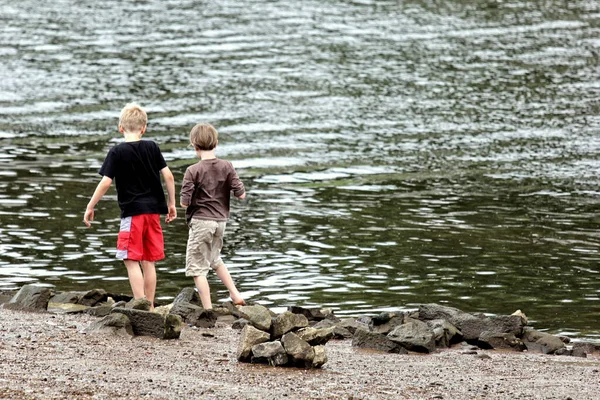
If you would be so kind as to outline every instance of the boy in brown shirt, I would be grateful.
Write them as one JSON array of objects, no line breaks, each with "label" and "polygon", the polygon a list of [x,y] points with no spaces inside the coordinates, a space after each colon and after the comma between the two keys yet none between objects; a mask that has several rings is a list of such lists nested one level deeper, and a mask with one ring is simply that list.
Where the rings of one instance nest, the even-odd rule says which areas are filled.
[{"label": "boy in brown shirt", "polygon": [[220,253],[223,243],[223,236],[230,209],[230,192],[240,199],[244,199],[246,195],[244,186],[230,162],[216,158],[215,149],[218,143],[218,134],[215,128],[209,124],[198,124],[190,131],[190,141],[201,161],[187,168],[182,185],[180,201],[182,207],[186,208],[186,220],[189,227],[189,234],[186,255],[186,276],[192,276],[199,292],[202,304],[205,309],[212,309],[212,305],[209,285],[206,277],[211,267],[229,291],[232,301],[240,306],[245,304],[231,277],[227,268],[223,262]]}]

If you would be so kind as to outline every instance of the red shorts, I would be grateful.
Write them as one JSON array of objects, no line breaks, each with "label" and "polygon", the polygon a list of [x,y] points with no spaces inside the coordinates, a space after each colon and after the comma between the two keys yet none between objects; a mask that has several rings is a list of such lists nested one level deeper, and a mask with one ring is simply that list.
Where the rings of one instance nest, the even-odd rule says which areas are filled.
[{"label": "red shorts", "polygon": [[160,223],[160,214],[141,214],[136,216],[121,218],[120,230],[117,241],[117,252],[116,257],[123,260],[127,259],[137,261],[157,261],[164,258],[164,243],[162,229]]}]

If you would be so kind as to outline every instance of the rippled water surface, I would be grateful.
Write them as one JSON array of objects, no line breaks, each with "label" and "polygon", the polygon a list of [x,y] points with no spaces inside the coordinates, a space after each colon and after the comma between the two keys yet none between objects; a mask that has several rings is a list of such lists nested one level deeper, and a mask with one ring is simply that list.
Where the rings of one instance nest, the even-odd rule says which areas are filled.
[{"label": "rippled water surface", "polygon": [[[373,314],[382,310],[408,309],[421,302],[438,302],[470,311],[505,314],[521,308],[537,327],[576,336],[600,338],[599,193],[600,4],[586,0],[368,1],[96,1],[0,2],[0,289],[13,289],[31,281],[55,286],[58,290],[99,288],[130,293],[125,269],[113,256],[119,221],[114,187],[96,209],[97,223],[89,230],[81,223],[84,209],[100,177],[96,174],[108,149],[120,140],[116,127],[120,108],[132,99],[147,107],[150,119],[147,137],[158,142],[179,184],[188,165],[196,161],[186,142],[189,131],[196,122],[212,122],[220,132],[219,156],[233,161],[249,192],[248,201],[234,203],[224,250],[225,260],[246,297],[272,307],[322,305],[341,315]],[[193,282],[183,276],[187,230],[182,218],[164,228],[168,257],[158,265],[158,296],[168,300]],[[215,300],[227,297],[223,286],[211,275]]]}]

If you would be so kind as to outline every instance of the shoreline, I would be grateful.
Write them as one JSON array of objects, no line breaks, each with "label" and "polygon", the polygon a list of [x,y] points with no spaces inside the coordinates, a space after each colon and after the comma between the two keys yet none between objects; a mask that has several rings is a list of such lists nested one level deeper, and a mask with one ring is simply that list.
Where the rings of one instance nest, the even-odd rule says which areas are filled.
[{"label": "shoreline", "polygon": [[0,365],[0,399],[107,399],[119,397],[125,399],[171,399],[175,398],[238,399],[430,399],[502,399],[525,398],[562,399],[597,399],[597,388],[600,377],[600,354],[594,353],[585,358],[492,350],[473,350],[460,345],[426,354],[393,354],[351,347],[351,340],[331,340],[326,345],[328,361],[321,369],[280,368],[237,362],[235,353],[240,334],[229,323],[217,321],[215,328],[193,328],[185,325],[178,340],[164,340],[143,336],[130,338],[82,334],[82,330],[98,318],[83,314],[31,313],[0,308]]}]

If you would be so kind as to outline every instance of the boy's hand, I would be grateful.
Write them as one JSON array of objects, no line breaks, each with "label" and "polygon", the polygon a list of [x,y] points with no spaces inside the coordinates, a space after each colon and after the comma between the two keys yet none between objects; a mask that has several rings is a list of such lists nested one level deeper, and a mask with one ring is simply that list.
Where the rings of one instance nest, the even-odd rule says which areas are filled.
[{"label": "boy's hand", "polygon": [[87,208],[85,212],[83,222],[85,223],[87,227],[91,227],[91,225],[89,221],[93,221],[94,219],[94,209],[92,208]]},{"label": "boy's hand", "polygon": [[170,205],[169,207],[168,205],[168,213],[165,219],[165,221],[167,224],[176,219],[177,215],[176,207],[174,205]]}]

